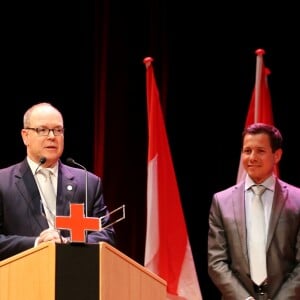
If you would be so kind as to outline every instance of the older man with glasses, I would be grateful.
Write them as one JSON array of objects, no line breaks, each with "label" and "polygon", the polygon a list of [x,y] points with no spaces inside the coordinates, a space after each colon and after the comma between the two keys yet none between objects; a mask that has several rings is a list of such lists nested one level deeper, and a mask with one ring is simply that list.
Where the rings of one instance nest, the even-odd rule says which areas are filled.
[{"label": "older man with glasses", "polygon": [[[100,178],[94,174],[85,170],[65,165],[60,159],[64,149],[64,124],[62,114],[52,104],[43,102],[30,107],[24,114],[23,127],[21,134],[27,153],[26,158],[21,162],[0,170],[0,260],[4,259],[47,241],[53,241],[57,243],[66,243],[71,238],[68,230],[57,231],[52,221],[55,215],[65,216],[70,214],[70,203],[84,203],[87,216],[101,218],[102,230],[88,232],[86,236],[86,243],[97,243],[103,240],[115,246],[115,232],[112,226],[108,226],[110,222],[108,209],[104,201],[102,182]],[[47,202],[50,193],[43,192],[44,178],[44,172],[39,172],[46,169],[51,176],[51,183],[54,196],[53,208],[49,209]],[[89,183],[87,190],[86,179]]]}]

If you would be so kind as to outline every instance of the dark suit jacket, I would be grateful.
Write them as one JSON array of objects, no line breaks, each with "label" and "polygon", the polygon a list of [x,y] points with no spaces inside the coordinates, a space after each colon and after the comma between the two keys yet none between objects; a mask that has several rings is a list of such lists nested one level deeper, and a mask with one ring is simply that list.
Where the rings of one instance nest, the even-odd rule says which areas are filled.
[{"label": "dark suit jacket", "polygon": [[[250,277],[250,273],[247,253],[244,193],[244,183],[242,183],[217,193],[213,197],[209,217],[208,252],[208,271],[211,278],[223,295],[223,299],[238,300],[244,299],[250,295],[256,297]],[[276,179],[274,199],[271,213],[267,243],[267,254],[268,294],[269,298],[273,300],[300,300],[300,189],[286,183],[280,180]]]},{"label": "dark suit jacket", "polygon": [[[16,254],[34,246],[35,239],[43,230],[48,228],[48,223],[43,213],[43,209],[40,194],[31,170],[26,160],[9,167],[0,170],[0,260]],[[57,215],[69,215],[69,208],[70,203],[85,203],[86,195],[85,182],[86,174],[84,170],[67,166],[59,162],[58,175],[57,198]],[[88,205],[88,217],[101,217],[108,214],[108,210],[104,202],[102,190],[102,184],[100,178],[88,171],[88,189],[87,193]],[[112,227],[99,231],[87,233],[87,243],[97,243],[103,241],[115,245],[115,233]],[[102,228],[109,223],[109,217],[102,218]],[[66,237],[70,235],[69,230],[64,230],[61,234]]]}]

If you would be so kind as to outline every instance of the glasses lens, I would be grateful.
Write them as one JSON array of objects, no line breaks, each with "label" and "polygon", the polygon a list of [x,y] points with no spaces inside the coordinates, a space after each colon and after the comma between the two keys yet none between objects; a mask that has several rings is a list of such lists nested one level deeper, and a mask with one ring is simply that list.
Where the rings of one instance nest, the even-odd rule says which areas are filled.
[{"label": "glasses lens", "polygon": [[56,128],[52,130],[54,134],[54,135],[59,136],[59,135],[63,135],[64,131],[64,129],[62,128]]},{"label": "glasses lens", "polygon": [[37,128],[36,130],[38,134],[38,135],[43,136],[47,136],[49,133],[49,129],[45,128]]}]

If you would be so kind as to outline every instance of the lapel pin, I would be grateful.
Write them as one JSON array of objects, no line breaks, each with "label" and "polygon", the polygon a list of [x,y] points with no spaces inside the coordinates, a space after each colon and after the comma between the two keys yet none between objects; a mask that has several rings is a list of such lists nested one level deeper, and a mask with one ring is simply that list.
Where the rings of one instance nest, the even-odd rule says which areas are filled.
[{"label": "lapel pin", "polygon": [[73,189],[74,188],[70,185],[67,185],[67,189],[68,191],[72,191]]}]

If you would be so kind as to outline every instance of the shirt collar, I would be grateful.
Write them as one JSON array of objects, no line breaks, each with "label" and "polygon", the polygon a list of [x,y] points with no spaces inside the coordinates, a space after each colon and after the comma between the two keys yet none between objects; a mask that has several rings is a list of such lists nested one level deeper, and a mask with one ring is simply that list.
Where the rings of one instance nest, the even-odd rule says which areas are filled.
[{"label": "shirt collar", "polygon": [[[31,170],[34,175],[35,175],[35,173],[37,169],[40,164],[35,162],[28,157],[27,156],[27,161]],[[58,163],[57,163],[51,168],[47,168],[52,170],[54,176],[55,174],[56,178],[58,174]]]},{"label": "shirt collar", "polygon": [[[264,186],[269,190],[270,190],[274,192],[275,188],[275,177],[276,176],[272,175],[268,178],[263,182],[260,184]],[[256,184],[250,177],[247,173],[245,180],[245,190],[247,190],[252,186]]]}]

